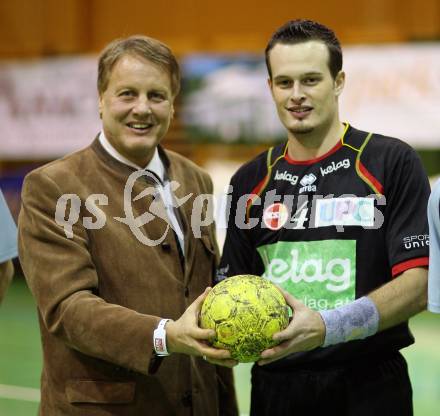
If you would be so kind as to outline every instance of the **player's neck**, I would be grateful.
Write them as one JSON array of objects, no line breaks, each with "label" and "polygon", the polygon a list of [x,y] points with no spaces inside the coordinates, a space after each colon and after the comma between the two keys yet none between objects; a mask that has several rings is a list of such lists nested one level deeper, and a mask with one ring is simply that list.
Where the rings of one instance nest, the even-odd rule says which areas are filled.
[{"label": "player's neck", "polygon": [[309,160],[318,158],[324,155],[334,147],[341,138],[345,129],[345,125],[338,120],[328,128],[322,130],[316,129],[309,133],[301,134],[294,134],[290,132],[289,133],[288,154],[291,159],[301,161]]}]

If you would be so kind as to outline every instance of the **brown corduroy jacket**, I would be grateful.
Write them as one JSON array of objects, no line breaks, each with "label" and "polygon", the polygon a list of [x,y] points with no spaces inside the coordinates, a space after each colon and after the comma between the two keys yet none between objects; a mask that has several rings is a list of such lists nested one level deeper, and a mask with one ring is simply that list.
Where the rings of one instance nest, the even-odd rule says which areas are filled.
[{"label": "brown corduroy jacket", "polygon": [[[173,191],[177,199],[182,201],[191,196],[178,210],[185,232],[185,257],[181,262],[175,236],[160,215],[144,215],[141,219],[145,224],[135,230],[153,241],[165,235],[161,244],[147,246],[135,236],[127,218],[136,218],[147,212],[155,197],[151,191],[141,198],[134,200],[142,191],[153,188],[153,182],[144,176],[137,179],[131,193],[124,195],[124,187],[134,170],[111,157],[96,139],[91,146],[33,171],[25,178],[22,194],[22,208],[19,219],[19,248],[21,265],[38,306],[44,358],[41,386],[40,416],[75,415],[82,416],[115,415],[194,416],[237,415],[232,375],[229,369],[214,366],[198,358],[175,353],[158,362],[153,353],[152,333],[161,318],[177,319],[199,294],[211,283],[218,258],[214,225],[202,226],[206,205],[197,195],[212,193],[212,184],[208,175],[191,162],[177,154],[159,149],[170,181],[176,181],[180,186]],[[199,239],[193,235],[193,227],[202,231]]]}]

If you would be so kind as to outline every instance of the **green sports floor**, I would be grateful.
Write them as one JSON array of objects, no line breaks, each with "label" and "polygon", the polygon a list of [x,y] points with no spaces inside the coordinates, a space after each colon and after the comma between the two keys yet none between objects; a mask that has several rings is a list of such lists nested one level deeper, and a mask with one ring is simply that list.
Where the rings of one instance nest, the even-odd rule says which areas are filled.
[{"label": "green sports floor", "polygon": [[[37,415],[39,391],[38,392],[41,363],[41,352],[38,325],[33,301],[23,279],[17,278],[13,283],[0,310],[0,416],[20,416]],[[402,351],[408,360],[414,390],[414,404],[416,416],[438,416],[440,412],[440,315],[436,315],[425,312],[411,320],[411,327],[416,338],[416,344]],[[242,364],[235,368],[236,383],[241,414],[248,415],[250,386],[249,381],[251,365]]]}]

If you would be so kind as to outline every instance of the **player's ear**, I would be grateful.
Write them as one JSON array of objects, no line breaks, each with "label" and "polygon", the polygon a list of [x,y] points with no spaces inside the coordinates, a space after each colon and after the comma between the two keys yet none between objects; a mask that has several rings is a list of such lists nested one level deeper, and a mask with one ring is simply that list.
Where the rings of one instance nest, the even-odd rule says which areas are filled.
[{"label": "player's ear", "polygon": [[338,97],[342,92],[345,85],[345,72],[341,70],[342,71],[339,71],[335,78],[334,84],[335,88],[335,95]]},{"label": "player's ear", "polygon": [[271,93],[273,96],[273,91],[272,86],[273,88],[273,82],[270,76],[267,80],[268,85]]}]

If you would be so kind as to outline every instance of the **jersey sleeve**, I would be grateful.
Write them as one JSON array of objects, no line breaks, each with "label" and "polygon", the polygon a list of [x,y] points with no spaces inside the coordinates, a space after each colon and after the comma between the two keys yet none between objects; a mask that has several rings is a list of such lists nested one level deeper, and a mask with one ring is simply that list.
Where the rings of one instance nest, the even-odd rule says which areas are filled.
[{"label": "jersey sleeve", "polygon": [[440,313],[440,179],[434,188],[429,200],[428,207],[429,232],[430,240],[430,254],[429,267],[428,290],[428,308],[431,312]]},{"label": "jersey sleeve", "polygon": [[234,176],[231,181],[232,193],[230,199],[231,203],[226,213],[227,217],[227,232],[220,264],[216,276],[216,281],[218,282],[228,277],[240,274],[256,274],[254,258],[256,252],[250,239],[249,230],[245,225],[246,205],[246,194],[241,189],[237,176]]},{"label": "jersey sleeve", "polygon": [[389,263],[394,277],[411,268],[428,266],[429,257],[429,247],[428,224],[426,213],[430,189],[429,182],[419,157],[414,150],[404,143],[399,148],[393,149],[392,162],[385,166],[387,172],[386,177],[385,194],[386,198],[385,221]]},{"label": "jersey sleeve", "polygon": [[0,228],[1,232],[0,245],[0,263],[4,262],[17,256],[17,231],[16,226],[7,205],[3,195],[0,190]]}]

